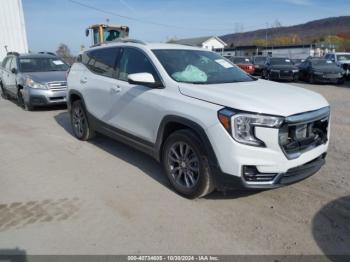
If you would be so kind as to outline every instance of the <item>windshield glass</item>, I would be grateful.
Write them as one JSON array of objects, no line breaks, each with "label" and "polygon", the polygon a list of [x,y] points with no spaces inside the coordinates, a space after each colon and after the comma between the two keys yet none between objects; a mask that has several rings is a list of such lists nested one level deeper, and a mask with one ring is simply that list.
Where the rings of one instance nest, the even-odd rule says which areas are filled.
[{"label": "windshield glass", "polygon": [[255,57],[254,60],[254,62],[258,64],[262,64],[265,63],[266,59],[266,57]]},{"label": "windshield glass", "polygon": [[271,58],[270,60],[270,64],[273,65],[292,65],[292,63],[290,59],[286,58]]},{"label": "windshield glass", "polygon": [[237,64],[246,64],[250,63],[250,62],[249,58],[241,57],[234,57],[233,60],[234,63]]},{"label": "windshield glass", "polygon": [[341,55],[337,55],[337,60],[339,61],[343,61],[350,60],[350,54],[343,54]]},{"label": "windshield glass", "polygon": [[311,60],[312,65],[319,66],[331,65],[334,64],[331,60],[321,59],[313,59],[315,60]]},{"label": "windshield glass", "polygon": [[152,50],[171,78],[178,82],[198,84],[211,84],[228,83],[252,81],[255,80],[236,66],[221,56],[213,52],[196,50]]},{"label": "windshield glass", "polygon": [[55,58],[20,58],[19,62],[20,66],[21,72],[40,72],[59,71],[67,71],[69,68],[69,66],[59,59],[54,57]]}]

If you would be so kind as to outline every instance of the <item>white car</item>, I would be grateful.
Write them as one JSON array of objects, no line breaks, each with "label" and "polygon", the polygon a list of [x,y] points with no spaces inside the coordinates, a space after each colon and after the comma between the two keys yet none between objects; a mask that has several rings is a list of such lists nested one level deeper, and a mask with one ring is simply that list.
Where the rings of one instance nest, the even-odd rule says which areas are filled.
[{"label": "white car", "polygon": [[95,131],[119,140],[152,156],[163,164],[166,175],[178,193],[189,198],[201,197],[216,189],[254,188],[267,189],[286,185],[305,179],[318,171],[324,163],[328,146],[330,108],[328,102],[320,95],[308,90],[274,82],[256,79],[216,53],[193,47],[169,44],[147,44],[139,41],[125,40],[88,49],[79,55],[78,62],[73,65],[68,76],[68,103],[73,131],[76,137],[81,140],[87,140],[93,137]]}]

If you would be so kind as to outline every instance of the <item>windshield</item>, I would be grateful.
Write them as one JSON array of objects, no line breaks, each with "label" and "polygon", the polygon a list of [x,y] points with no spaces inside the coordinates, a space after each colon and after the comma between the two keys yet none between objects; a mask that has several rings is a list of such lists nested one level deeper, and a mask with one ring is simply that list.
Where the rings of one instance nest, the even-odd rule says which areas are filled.
[{"label": "windshield", "polygon": [[67,71],[70,67],[61,60],[57,58],[21,58],[19,61],[21,72],[39,72],[60,71]]},{"label": "windshield", "polygon": [[270,64],[273,65],[292,65],[292,63],[290,59],[286,58],[271,58],[270,60]]},{"label": "windshield", "polygon": [[350,54],[343,54],[341,55],[337,55],[337,60],[339,61],[343,61],[350,60]]},{"label": "windshield", "polygon": [[266,59],[266,57],[255,57],[254,60],[254,62],[258,64],[262,64],[265,63]]},{"label": "windshield", "polygon": [[252,81],[255,80],[236,66],[221,56],[213,52],[196,50],[152,50],[171,78],[178,82],[198,84],[211,84],[228,83]]},{"label": "windshield", "polygon": [[312,65],[316,66],[320,66],[331,65],[334,63],[330,60],[322,59],[314,59],[316,60],[311,60]]},{"label": "windshield", "polygon": [[237,64],[246,64],[250,63],[250,62],[249,58],[241,57],[234,57],[233,60],[234,63]]}]

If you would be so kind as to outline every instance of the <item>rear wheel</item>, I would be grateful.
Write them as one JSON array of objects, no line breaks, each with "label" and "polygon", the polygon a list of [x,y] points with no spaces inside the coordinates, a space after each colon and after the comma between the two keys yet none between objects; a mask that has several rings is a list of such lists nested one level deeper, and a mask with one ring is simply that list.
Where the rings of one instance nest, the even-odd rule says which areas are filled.
[{"label": "rear wheel", "polygon": [[72,127],[74,135],[80,140],[85,141],[92,139],[94,137],[95,133],[89,125],[86,112],[81,100],[78,100],[73,102],[72,107],[70,112],[71,122]]},{"label": "rear wheel", "polygon": [[311,84],[314,84],[315,82],[314,75],[311,73],[309,76],[308,80],[310,81],[307,81]]},{"label": "rear wheel", "polygon": [[172,185],[179,194],[192,199],[202,197],[212,192],[214,188],[213,185],[213,179],[208,162],[208,158],[206,153],[202,146],[203,143],[200,140],[191,130],[181,130],[175,132],[169,136],[164,145],[162,155],[163,166],[168,177]]}]

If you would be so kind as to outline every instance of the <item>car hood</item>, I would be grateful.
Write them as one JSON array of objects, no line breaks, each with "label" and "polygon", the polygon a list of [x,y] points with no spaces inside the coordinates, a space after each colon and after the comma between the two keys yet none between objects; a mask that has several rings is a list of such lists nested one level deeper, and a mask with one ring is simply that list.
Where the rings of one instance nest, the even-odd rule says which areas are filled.
[{"label": "car hood", "polygon": [[284,116],[288,116],[304,112],[316,110],[329,105],[327,101],[319,94],[306,89],[284,84],[263,80],[258,80],[256,81],[210,85],[197,85],[181,83],[179,87],[180,93],[187,96],[224,106],[245,111]]},{"label": "car hood", "polygon": [[341,64],[350,64],[350,60],[343,60],[338,62]]},{"label": "car hood", "polygon": [[35,72],[23,73],[23,76],[29,78],[31,78],[33,81],[44,84],[49,82],[62,81],[66,81],[66,71],[54,71],[50,72]]},{"label": "car hood", "polygon": [[297,70],[298,68],[296,66],[292,65],[273,65],[272,64],[271,69],[276,70]]}]

